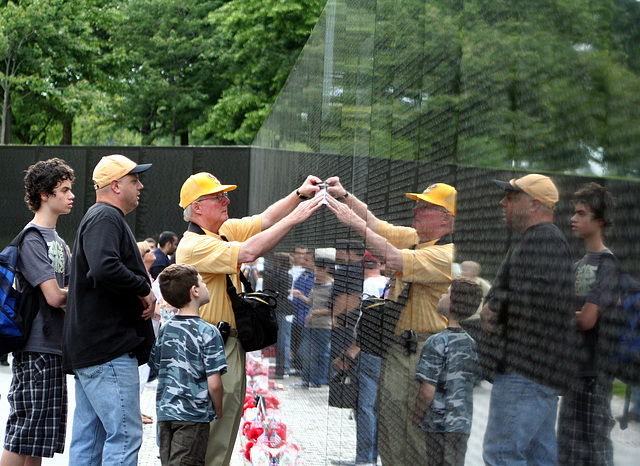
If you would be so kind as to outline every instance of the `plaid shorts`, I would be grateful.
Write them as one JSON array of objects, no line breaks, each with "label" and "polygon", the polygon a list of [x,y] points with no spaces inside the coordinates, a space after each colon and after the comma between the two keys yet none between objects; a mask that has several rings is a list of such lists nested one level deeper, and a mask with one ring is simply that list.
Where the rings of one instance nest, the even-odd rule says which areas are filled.
[{"label": "plaid shorts", "polygon": [[7,424],[4,447],[7,450],[18,454],[36,457],[53,457],[54,453],[64,453],[67,413],[67,398],[66,377],[62,370],[62,358],[58,355],[34,352],[15,352],[12,368],[13,377],[8,397],[10,412]]},{"label": "plaid shorts", "polygon": [[611,431],[615,423],[611,410],[611,401],[613,393],[612,381],[606,378],[588,377],[581,378],[582,388],[569,390],[561,399],[558,421],[558,464],[613,465],[613,447],[611,437]]}]

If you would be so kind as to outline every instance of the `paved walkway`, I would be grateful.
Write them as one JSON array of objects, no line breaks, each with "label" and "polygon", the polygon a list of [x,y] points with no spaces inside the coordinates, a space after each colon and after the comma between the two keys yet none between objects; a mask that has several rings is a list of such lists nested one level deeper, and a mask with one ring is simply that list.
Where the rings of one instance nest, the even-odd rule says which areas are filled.
[{"label": "paved walkway", "polygon": [[[327,407],[328,387],[304,390],[293,388],[292,384],[300,379],[293,377],[280,381],[282,389],[277,392],[281,403],[281,411],[294,442],[302,446],[306,465],[311,466],[327,465],[332,466],[345,466],[354,464],[355,452],[355,423],[350,410]],[[481,444],[487,418],[490,384],[484,381],[476,390],[474,396],[475,409],[472,434],[469,441],[466,464],[472,466],[481,465]],[[631,423],[628,429],[621,431],[616,423],[612,435],[614,442],[615,464],[622,466],[636,466],[640,455],[640,423]],[[144,437],[139,459],[139,465],[160,465],[157,448],[155,444],[155,424],[144,426]],[[0,431],[3,439],[8,409],[6,397],[10,384],[11,372],[9,367],[0,366]],[[155,414],[155,383],[145,386],[141,400],[142,411],[148,414]],[[65,465],[78,466],[69,461],[68,452],[43,461],[44,466]],[[237,442],[231,466],[245,466],[249,463],[244,461],[239,451],[241,443]],[[74,380],[69,376],[68,381],[70,402],[69,413],[70,422],[73,418],[74,394]],[[615,397],[612,406],[615,417],[622,413],[623,400]],[[71,430],[69,425],[67,437],[67,448],[69,443]]]}]

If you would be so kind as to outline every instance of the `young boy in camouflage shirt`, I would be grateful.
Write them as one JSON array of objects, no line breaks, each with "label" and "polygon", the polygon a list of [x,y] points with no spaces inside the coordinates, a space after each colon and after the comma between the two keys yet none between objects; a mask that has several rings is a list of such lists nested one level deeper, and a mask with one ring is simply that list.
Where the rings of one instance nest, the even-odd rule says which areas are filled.
[{"label": "young boy in camouflage shirt", "polygon": [[427,450],[431,464],[464,465],[467,443],[470,433],[473,408],[473,388],[478,382],[478,362],[474,340],[460,327],[459,322],[473,315],[477,309],[482,299],[482,292],[479,285],[469,279],[454,279],[447,293],[443,295],[438,304],[438,312],[448,318],[448,328],[428,339],[423,347],[415,378],[422,384],[416,398],[413,422],[427,433]]},{"label": "young boy in camouflage shirt", "polygon": [[158,278],[163,298],[170,304],[179,309],[178,313],[161,327],[156,342],[149,359],[149,365],[159,375],[156,400],[161,464],[181,464],[204,465],[209,435],[210,422],[222,417],[222,402],[223,388],[221,376],[227,369],[223,340],[217,328],[199,317],[199,307],[209,302],[209,293],[195,266],[184,264],[174,264],[163,270]]}]

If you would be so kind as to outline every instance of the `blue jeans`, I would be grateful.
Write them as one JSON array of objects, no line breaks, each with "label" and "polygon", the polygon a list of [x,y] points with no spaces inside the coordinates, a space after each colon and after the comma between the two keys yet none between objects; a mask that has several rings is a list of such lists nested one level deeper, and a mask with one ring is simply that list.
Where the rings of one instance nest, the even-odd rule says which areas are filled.
[{"label": "blue jeans", "polygon": [[378,415],[376,405],[378,386],[378,380],[380,375],[381,365],[381,358],[360,352],[359,356],[358,371],[358,382],[359,386],[358,401],[358,405],[356,413],[356,428],[357,432],[356,455],[356,463],[377,463],[378,451],[377,445],[378,429]]},{"label": "blue jeans", "polygon": [[142,424],[140,412],[138,365],[137,359],[126,354],[106,363],[74,370],[76,385],[76,402],[69,456],[75,464],[89,466],[105,464],[105,465],[137,466],[138,454],[142,441]]},{"label": "blue jeans", "polygon": [[525,465],[530,464],[557,465],[557,449],[555,428],[558,399],[557,390],[538,384],[525,377],[515,373],[495,375],[490,401],[489,416],[484,438],[483,457],[486,465]]},{"label": "blue jeans", "polygon": [[331,329],[313,328],[308,328],[304,327],[301,351],[303,358],[303,368],[302,377],[303,381],[319,385],[324,385],[328,384],[330,364]]},{"label": "blue jeans", "polygon": [[276,375],[281,376],[289,373],[290,369],[290,358],[291,336],[291,323],[286,318],[287,316],[283,314],[276,314],[279,328],[278,331],[278,339],[276,343]]}]

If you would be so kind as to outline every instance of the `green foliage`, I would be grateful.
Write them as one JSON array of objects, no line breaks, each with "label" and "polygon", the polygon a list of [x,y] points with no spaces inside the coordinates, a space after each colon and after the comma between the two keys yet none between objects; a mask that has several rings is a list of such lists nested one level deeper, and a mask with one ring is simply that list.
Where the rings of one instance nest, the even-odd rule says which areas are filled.
[{"label": "green foliage", "polygon": [[637,155],[640,144],[640,3],[634,0],[426,0],[371,0],[356,2],[337,1],[333,13],[328,8],[255,141],[256,146],[286,148],[309,146],[310,150],[340,154],[506,168],[619,176],[640,177],[640,160]]},{"label": "green foliage", "polygon": [[121,97],[113,96],[101,91],[93,91],[91,98],[92,105],[89,109],[77,116],[74,120],[74,124],[73,131],[75,144],[82,145],[141,145],[142,141],[141,135],[139,131],[132,131],[121,125],[116,117],[113,113],[112,109],[120,104],[111,100],[115,99],[121,99]]},{"label": "green foliage", "polygon": [[170,135],[173,143],[183,134],[187,134],[189,130],[220,95],[220,90],[216,83],[214,63],[205,58],[205,53],[211,46],[211,27],[207,20],[209,13],[221,5],[222,1],[180,0],[132,0],[121,5],[126,22],[115,24],[109,32],[120,63],[120,74],[114,89],[122,98],[115,101],[114,111],[120,124],[128,129],[142,132],[143,144],[151,144],[159,137]]},{"label": "green foliage", "polygon": [[207,114],[207,121],[199,131],[203,136],[209,134],[219,143],[250,144],[269,111],[278,93],[284,84],[325,3],[319,0],[231,0],[210,14],[209,21],[213,29],[212,46],[207,55],[210,62],[215,62],[224,88],[220,98]]},{"label": "green foliage", "polygon": [[53,128],[70,124],[74,115],[87,105],[86,92],[89,82],[96,80],[95,64],[92,58],[98,50],[92,36],[91,15],[92,8],[104,2],[88,0],[70,2],[62,0],[9,1],[1,6],[0,25],[0,57],[5,65],[0,72],[0,83],[5,95],[2,120],[7,143],[11,137],[11,114],[16,123],[13,132],[20,143],[52,143]]},{"label": "green foliage", "polygon": [[[189,135],[198,143],[250,142],[269,110],[322,8],[322,1],[257,1],[231,2],[223,0],[82,0],[71,2],[62,0],[40,1],[0,2],[0,59],[14,67],[1,67],[0,82],[7,95],[5,123],[12,115],[14,124],[4,132],[13,136],[13,142],[29,144],[57,143],[73,128],[78,142],[112,139],[117,133],[129,141],[128,130],[140,134],[142,143],[149,144],[169,138],[172,144],[187,141]],[[73,124],[78,117],[84,125]],[[87,123],[94,131],[83,130]]]},{"label": "green foliage", "polygon": [[[28,144],[82,143],[155,144],[250,144],[261,127],[258,144],[352,155],[410,160],[423,159],[451,163],[628,176],[640,176],[639,142],[640,110],[640,3],[634,0],[403,0],[337,0],[328,3],[318,0],[17,0],[0,2],[0,86],[3,91],[2,140]],[[307,41],[319,17],[314,35]],[[306,42],[304,54],[296,61]]]}]

